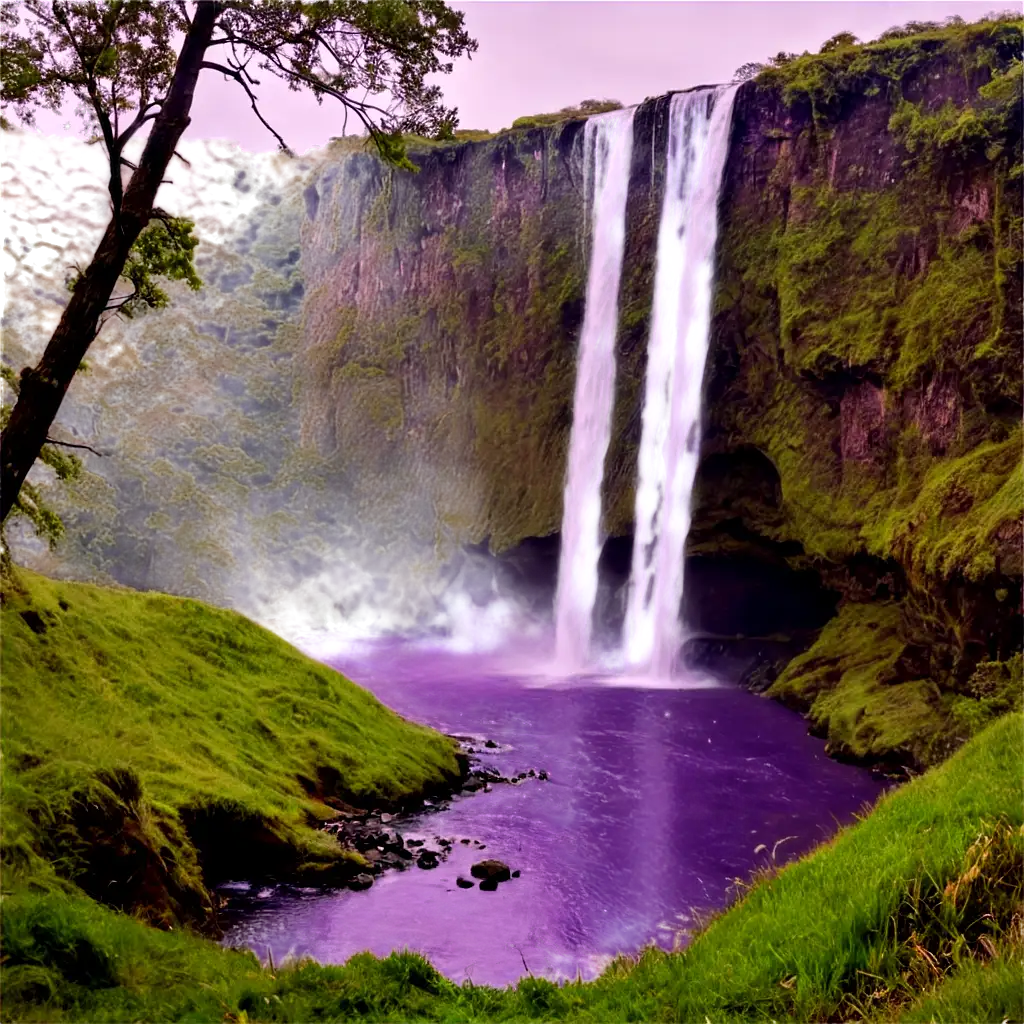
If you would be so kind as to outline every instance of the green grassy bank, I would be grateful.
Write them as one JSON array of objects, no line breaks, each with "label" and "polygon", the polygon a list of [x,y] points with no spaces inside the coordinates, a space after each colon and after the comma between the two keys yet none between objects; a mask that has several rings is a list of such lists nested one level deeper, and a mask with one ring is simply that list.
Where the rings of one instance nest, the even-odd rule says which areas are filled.
[{"label": "green grassy bank", "polygon": [[354,958],[341,968],[304,963],[266,970],[249,954],[227,951],[185,929],[159,930],[131,917],[91,900],[78,868],[89,859],[89,807],[122,807],[122,832],[161,840],[160,853],[178,849],[177,871],[190,870],[185,842],[173,842],[192,806],[248,808],[296,850],[316,840],[302,823],[324,806],[303,788],[327,764],[351,765],[345,784],[356,796],[396,798],[454,770],[454,754],[440,737],[400,721],[367,696],[239,617],[181,600],[26,579],[24,594],[8,597],[4,610],[4,782],[3,1019],[124,1021],[501,1020],[895,1020],[988,1021],[1021,1020],[1021,910],[1024,827],[1020,767],[1024,759],[1024,721],[1009,714],[985,728],[944,764],[886,796],[871,815],[800,861],[756,881],[735,906],[712,921],[681,955],[652,951],[618,961],[595,983],[559,986],[532,977],[507,990],[453,985],[414,954]]},{"label": "green grassy bank", "polygon": [[57,582],[20,570],[5,586],[2,614],[3,892],[51,891],[92,897],[164,927],[181,923],[216,932],[208,884],[226,872],[242,876],[266,871],[320,877],[352,873],[359,861],[314,827],[341,805],[391,804],[450,785],[460,773],[452,741],[398,717],[366,692],[240,615],[166,595]]}]

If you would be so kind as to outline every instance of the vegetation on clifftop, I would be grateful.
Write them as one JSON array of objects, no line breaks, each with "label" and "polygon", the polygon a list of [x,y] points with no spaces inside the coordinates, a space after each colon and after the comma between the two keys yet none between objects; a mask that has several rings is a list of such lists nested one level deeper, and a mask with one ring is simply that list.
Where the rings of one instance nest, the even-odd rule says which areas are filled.
[{"label": "vegetation on clifftop", "polygon": [[992,68],[1020,59],[1020,16],[1012,11],[967,23],[956,17],[948,19],[945,24],[919,22],[885,32],[874,42],[860,44],[848,33],[835,36],[816,54],[791,55],[782,54],[758,75],[756,80],[760,86],[781,90],[784,101],[789,104],[804,102],[810,105],[816,118],[831,122],[844,114],[851,99],[893,90],[898,93],[903,82],[927,65],[933,68],[947,59],[963,66],[965,71],[986,73]]},{"label": "vegetation on clifftop", "polygon": [[512,129],[525,129],[557,125],[567,120],[587,118],[596,114],[622,109],[622,103],[615,100],[595,100],[591,99],[583,101],[574,107],[570,106],[553,113],[523,116],[513,120]]}]

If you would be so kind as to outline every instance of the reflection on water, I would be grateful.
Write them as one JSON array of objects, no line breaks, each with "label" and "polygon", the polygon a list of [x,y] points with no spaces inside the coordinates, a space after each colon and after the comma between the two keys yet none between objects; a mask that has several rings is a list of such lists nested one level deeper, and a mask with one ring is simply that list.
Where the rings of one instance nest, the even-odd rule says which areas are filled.
[{"label": "reflection on water", "polygon": [[[337,963],[366,948],[381,955],[402,947],[421,952],[451,979],[503,985],[527,973],[555,978],[596,976],[614,954],[634,952],[652,940],[668,950],[684,941],[695,917],[724,906],[732,883],[763,864],[775,843],[779,860],[791,858],[827,836],[880,793],[880,782],[861,770],[829,760],[798,717],[776,705],[727,686],[674,689],[645,689],[583,682],[539,688],[534,680],[498,674],[493,661],[395,645],[342,659],[336,665],[403,715],[452,733],[487,736],[512,749],[482,757],[506,775],[533,768],[548,770],[551,778],[455,799],[444,811],[403,825],[406,836],[472,838],[487,845],[483,854],[456,843],[451,858],[432,871],[414,868],[380,877],[369,891],[320,893],[273,887],[234,893],[226,941],[280,960],[289,955]],[[499,857],[523,875],[491,892],[457,889],[455,879],[483,856]]]}]

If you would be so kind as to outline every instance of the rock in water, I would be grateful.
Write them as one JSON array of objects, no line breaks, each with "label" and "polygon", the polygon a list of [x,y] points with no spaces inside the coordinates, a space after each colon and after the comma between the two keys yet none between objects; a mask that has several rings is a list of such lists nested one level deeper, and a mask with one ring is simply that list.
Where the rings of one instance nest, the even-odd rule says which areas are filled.
[{"label": "rock in water", "polygon": [[[495,887],[499,883],[511,879],[511,873],[507,864],[495,859],[489,859],[474,864],[471,869],[471,873],[474,878],[481,879],[485,882],[493,882]],[[482,882],[481,888],[485,887]]]},{"label": "rock in water", "polygon": [[460,888],[464,889],[473,888],[474,886],[474,882],[461,876],[459,876],[456,881],[456,885]]},{"label": "rock in water", "polygon": [[428,849],[424,849],[419,855],[416,862],[418,867],[422,869],[432,869],[437,867],[439,862],[437,853]]},{"label": "rock in water", "polygon": [[353,877],[349,883],[349,888],[358,891],[364,890],[370,888],[373,884],[373,878],[370,874],[361,873]]}]

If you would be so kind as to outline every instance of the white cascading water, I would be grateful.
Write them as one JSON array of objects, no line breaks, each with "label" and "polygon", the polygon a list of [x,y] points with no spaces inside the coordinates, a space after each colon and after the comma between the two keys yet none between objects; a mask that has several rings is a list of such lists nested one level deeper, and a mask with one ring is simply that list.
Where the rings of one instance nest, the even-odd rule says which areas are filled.
[{"label": "white cascading water", "polygon": [[659,229],[636,498],[634,547],[624,632],[624,651],[627,663],[659,679],[669,677],[682,639],[680,612],[683,589],[685,539],[689,529],[691,496],[699,453],[702,382],[708,346],[717,226],[717,203],[729,140],[735,87],[675,94],[671,100],[665,193]]},{"label": "white cascading water", "polygon": [[601,490],[615,394],[615,344],[618,320],[618,301],[625,237],[625,212],[632,152],[633,108],[591,117],[584,128],[584,192],[591,186],[591,250],[583,323],[579,343],[572,426],[565,491],[560,560],[555,604],[556,658],[559,670],[568,674],[588,667],[594,610],[598,585],[598,559],[600,555]]}]

